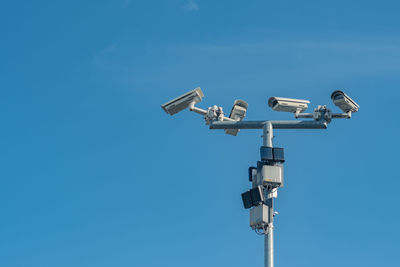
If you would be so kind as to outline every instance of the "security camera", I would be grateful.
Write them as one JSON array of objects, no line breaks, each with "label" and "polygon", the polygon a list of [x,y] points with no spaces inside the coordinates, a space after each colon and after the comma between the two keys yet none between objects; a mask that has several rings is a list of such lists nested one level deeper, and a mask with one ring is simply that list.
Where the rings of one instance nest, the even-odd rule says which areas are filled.
[{"label": "security camera", "polygon": [[298,112],[300,113],[306,110],[310,101],[306,100],[294,99],[278,97],[273,97],[269,98],[268,103],[269,107],[276,111],[289,112],[295,113]]},{"label": "security camera", "polygon": [[359,105],[347,95],[343,92],[343,91],[337,90],[332,93],[331,98],[336,106],[338,106],[342,111],[346,113],[351,112],[353,113],[358,111],[359,107]]},{"label": "security camera", "polygon": [[[248,106],[247,102],[246,102],[242,100],[235,100],[230,114],[229,117],[230,118],[236,121],[240,121],[244,119]],[[231,135],[236,136],[239,131],[239,129],[225,129],[225,133]]]},{"label": "security camera", "polygon": [[200,87],[197,88],[176,98],[166,103],[161,106],[167,114],[173,115],[201,101],[204,95]]}]

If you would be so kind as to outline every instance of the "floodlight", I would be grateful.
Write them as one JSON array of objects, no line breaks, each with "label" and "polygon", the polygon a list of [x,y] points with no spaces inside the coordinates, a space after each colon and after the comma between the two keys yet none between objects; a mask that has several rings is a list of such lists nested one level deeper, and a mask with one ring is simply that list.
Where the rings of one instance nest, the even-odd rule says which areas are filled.
[{"label": "floodlight", "polygon": [[[244,119],[248,106],[247,102],[244,101],[239,99],[240,100],[235,100],[230,114],[229,117],[230,118],[236,121],[240,121]],[[231,135],[236,136],[239,131],[239,129],[227,129],[226,128],[225,133]]]},{"label": "floodlight", "polygon": [[300,112],[300,113],[306,110],[310,101],[306,100],[294,99],[279,97],[273,97],[269,98],[268,103],[269,107],[276,111],[289,112],[295,113],[296,112]]},{"label": "floodlight", "polygon": [[176,98],[166,103],[161,106],[167,114],[173,115],[189,107],[190,107],[191,104],[195,104],[201,101],[204,95],[200,87],[197,88]]},{"label": "floodlight", "polygon": [[251,189],[250,192],[252,201],[252,205],[255,206],[256,206],[260,204],[264,201],[264,194],[263,187],[259,185],[259,186],[256,187]]},{"label": "floodlight", "polygon": [[285,161],[284,156],[284,150],[283,148],[275,147],[272,148],[272,147],[261,146],[260,149],[261,160],[264,161],[265,161],[273,165],[276,163],[282,163]]},{"label": "floodlight", "polygon": [[347,95],[343,92],[343,91],[337,90],[332,93],[331,98],[336,106],[338,106],[342,111],[346,113],[351,112],[353,113],[358,111],[359,107],[359,105]]},{"label": "floodlight", "polygon": [[247,192],[242,193],[242,198],[243,204],[245,209],[247,209],[251,208],[253,204],[252,203],[251,195],[250,191],[245,191]]},{"label": "floodlight", "polygon": [[256,177],[257,173],[257,168],[255,167],[249,167],[248,172],[249,177],[249,181],[251,182],[253,181],[253,177]]},{"label": "floodlight", "polygon": [[242,194],[242,198],[243,204],[245,208],[246,209],[250,208],[254,206],[257,206],[263,203],[265,199],[264,196],[264,191],[263,186],[259,185],[250,190],[243,193]]}]

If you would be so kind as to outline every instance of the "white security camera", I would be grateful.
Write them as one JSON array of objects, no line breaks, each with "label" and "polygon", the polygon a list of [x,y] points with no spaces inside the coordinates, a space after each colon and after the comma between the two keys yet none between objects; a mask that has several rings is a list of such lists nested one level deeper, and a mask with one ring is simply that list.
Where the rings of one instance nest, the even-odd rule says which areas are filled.
[{"label": "white security camera", "polygon": [[351,112],[353,113],[358,111],[359,107],[359,105],[347,95],[343,92],[343,91],[337,90],[332,93],[331,98],[336,106],[338,106],[342,111],[346,113]]},{"label": "white security camera", "polygon": [[273,110],[277,111],[288,112],[296,113],[296,112],[300,113],[306,110],[310,101],[306,100],[294,99],[278,97],[272,97],[268,100],[268,104]]},{"label": "white security camera", "polygon": [[167,114],[173,115],[189,107],[194,104],[196,104],[201,101],[204,95],[200,87],[197,88],[176,98],[166,103],[161,106]]},{"label": "white security camera", "polygon": [[[230,114],[229,117],[230,118],[236,121],[240,121],[244,119],[248,107],[248,103],[242,100],[235,100]],[[239,129],[225,129],[225,133],[231,135],[236,136],[239,131]]]}]

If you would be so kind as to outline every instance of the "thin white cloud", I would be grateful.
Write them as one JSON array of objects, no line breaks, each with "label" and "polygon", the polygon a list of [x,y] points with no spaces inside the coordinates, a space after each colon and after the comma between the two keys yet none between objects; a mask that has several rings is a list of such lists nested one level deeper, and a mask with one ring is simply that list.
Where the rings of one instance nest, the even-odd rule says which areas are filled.
[{"label": "thin white cloud", "polygon": [[104,48],[104,49],[99,53],[103,55],[104,54],[110,53],[114,51],[116,49],[117,45],[117,43],[115,43],[109,46]]},{"label": "thin white cloud", "polygon": [[104,48],[96,53],[93,57],[93,61],[96,66],[104,68],[108,68],[107,65],[109,65],[107,58],[108,59],[114,53],[117,48],[118,44],[118,42],[116,42]]},{"label": "thin white cloud", "polygon": [[199,9],[200,9],[198,4],[194,1],[196,0],[189,0],[184,7],[186,10],[191,11],[199,11]]}]

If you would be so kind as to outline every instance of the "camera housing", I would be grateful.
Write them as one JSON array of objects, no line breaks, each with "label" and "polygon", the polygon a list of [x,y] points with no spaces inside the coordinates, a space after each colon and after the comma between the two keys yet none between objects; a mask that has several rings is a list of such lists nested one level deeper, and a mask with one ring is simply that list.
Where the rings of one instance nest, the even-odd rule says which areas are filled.
[{"label": "camera housing", "polygon": [[[237,99],[239,100],[235,100],[230,114],[229,117],[230,118],[236,121],[240,121],[244,119],[248,107],[248,103],[243,100]],[[239,131],[239,129],[225,129],[225,133],[231,135],[236,136]]]},{"label": "camera housing", "polygon": [[352,99],[346,94],[342,91],[340,90],[336,90],[331,94],[331,98],[335,105],[341,109],[342,111],[346,113],[351,112],[353,113],[358,111],[359,107],[359,105]]},{"label": "camera housing", "polygon": [[273,110],[283,112],[291,112],[293,113],[300,112],[300,113],[306,110],[310,101],[306,100],[277,97],[272,97],[268,99],[268,104]]},{"label": "camera housing", "polygon": [[178,97],[162,105],[161,106],[167,114],[173,115],[189,107],[190,107],[191,104],[195,104],[199,103],[202,99],[204,95],[200,87],[197,88]]}]

